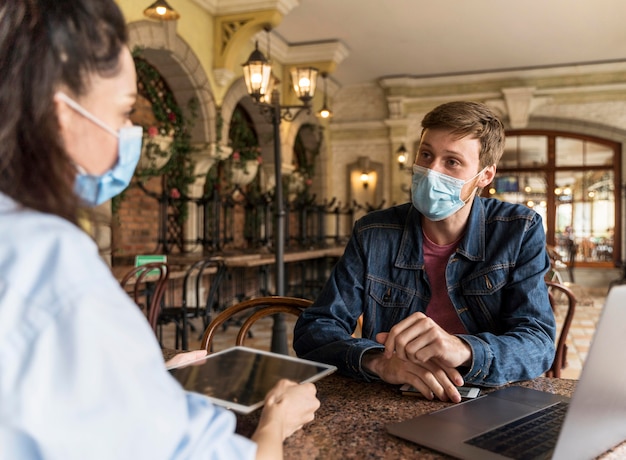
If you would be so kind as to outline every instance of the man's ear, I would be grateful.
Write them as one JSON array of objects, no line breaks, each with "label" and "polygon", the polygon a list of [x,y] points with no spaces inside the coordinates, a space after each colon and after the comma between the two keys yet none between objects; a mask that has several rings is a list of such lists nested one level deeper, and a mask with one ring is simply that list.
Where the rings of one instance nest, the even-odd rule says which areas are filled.
[{"label": "man's ear", "polygon": [[490,184],[493,180],[495,176],[496,172],[496,166],[495,164],[487,167],[484,171],[481,178],[477,184],[477,187],[482,188],[483,188]]}]

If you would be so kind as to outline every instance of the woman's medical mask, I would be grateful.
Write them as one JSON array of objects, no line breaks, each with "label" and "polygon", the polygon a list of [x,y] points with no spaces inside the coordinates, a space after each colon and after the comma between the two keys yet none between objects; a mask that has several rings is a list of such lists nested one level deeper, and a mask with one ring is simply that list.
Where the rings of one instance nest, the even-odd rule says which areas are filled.
[{"label": "woman's medical mask", "polygon": [[121,128],[116,132],[64,93],[58,92],[58,96],[73,109],[118,139],[118,158],[116,164],[108,171],[98,176],[88,174],[80,165],[76,165],[78,171],[74,188],[75,193],[89,205],[94,206],[101,204],[119,194],[129,185],[141,155],[143,130],[142,126],[126,126]]},{"label": "woman's medical mask", "polygon": [[412,202],[415,208],[431,221],[440,221],[452,215],[461,209],[467,203],[461,197],[462,188],[465,184],[470,182],[482,173],[486,168],[482,170],[474,176],[466,181],[452,177],[418,165],[413,165],[413,171],[411,192],[412,196]]}]

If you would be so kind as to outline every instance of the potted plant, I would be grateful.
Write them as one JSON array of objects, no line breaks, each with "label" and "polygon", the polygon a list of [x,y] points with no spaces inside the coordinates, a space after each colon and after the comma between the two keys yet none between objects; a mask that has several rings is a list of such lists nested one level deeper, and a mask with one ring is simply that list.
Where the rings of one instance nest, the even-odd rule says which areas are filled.
[{"label": "potted plant", "polygon": [[230,173],[230,178],[232,183],[240,186],[249,184],[256,176],[259,166],[262,162],[261,150],[259,144],[258,138],[251,121],[244,109],[237,105],[234,111],[231,120],[229,131],[229,144],[232,149],[232,153],[227,160]]}]

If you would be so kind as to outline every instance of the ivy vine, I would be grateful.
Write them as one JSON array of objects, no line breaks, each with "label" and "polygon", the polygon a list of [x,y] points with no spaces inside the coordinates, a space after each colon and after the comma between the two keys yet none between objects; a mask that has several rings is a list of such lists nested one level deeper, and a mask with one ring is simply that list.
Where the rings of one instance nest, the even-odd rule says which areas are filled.
[{"label": "ivy vine", "polygon": [[[134,174],[134,182],[143,183],[154,177],[164,177],[164,188],[163,192],[171,201],[172,206],[176,209],[179,223],[182,224],[187,218],[187,207],[185,201],[179,199],[188,195],[189,186],[196,180],[194,173],[194,163],[190,155],[194,152],[189,131],[197,117],[198,103],[197,99],[191,99],[188,103],[188,110],[191,115],[189,119],[185,117],[172,92],[157,70],[141,56],[141,49],[135,48],[132,53],[136,68],[138,93],[149,101],[156,123],[144,127],[144,155],[149,160],[148,165],[141,168],[137,168]],[[113,199],[113,212],[117,211],[121,202],[124,198],[124,192]],[[161,167],[156,166],[156,159],[168,157],[169,159],[165,165]],[[166,146],[162,142],[163,138],[167,139]]]},{"label": "ivy vine", "polygon": [[323,137],[323,127],[308,123],[301,126],[295,139],[294,146],[294,158],[296,163],[294,172],[289,178],[291,183],[289,185],[297,194],[299,198],[305,198],[309,196],[309,189],[312,184],[315,173],[315,166],[316,160],[321,150]]}]

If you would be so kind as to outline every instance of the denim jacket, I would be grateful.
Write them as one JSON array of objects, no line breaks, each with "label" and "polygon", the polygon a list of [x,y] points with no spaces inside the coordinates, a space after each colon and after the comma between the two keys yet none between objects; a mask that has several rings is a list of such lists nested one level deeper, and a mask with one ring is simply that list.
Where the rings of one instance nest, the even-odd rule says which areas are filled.
[{"label": "denim jacket", "polygon": [[[535,378],[547,370],[554,359],[555,321],[548,297],[544,276],[549,267],[549,259],[545,249],[545,233],[540,216],[529,208],[492,199],[476,197],[474,201],[465,234],[447,263],[446,275],[448,294],[468,334],[457,335],[470,345],[472,352],[472,364],[459,370],[467,383],[484,386],[498,386],[509,382]],[[371,377],[360,365],[364,351],[383,347],[374,340],[377,333],[389,331],[393,325],[415,312],[425,312],[431,296],[423,259],[421,214],[408,203],[368,214],[356,222],[349,242],[315,303],[301,314],[294,331],[294,349],[299,356],[336,365],[341,373],[370,381]],[[362,338],[352,338],[358,318],[363,313]]]}]

